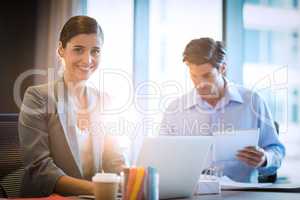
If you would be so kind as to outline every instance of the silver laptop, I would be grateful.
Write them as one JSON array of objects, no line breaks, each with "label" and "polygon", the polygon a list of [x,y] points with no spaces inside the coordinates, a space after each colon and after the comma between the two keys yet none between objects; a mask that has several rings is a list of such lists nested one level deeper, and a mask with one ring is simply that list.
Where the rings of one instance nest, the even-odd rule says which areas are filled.
[{"label": "silver laptop", "polygon": [[212,144],[212,137],[208,136],[159,136],[157,137],[146,137],[143,142],[137,161],[137,165],[146,167],[150,166],[156,168],[159,174],[159,195],[160,199],[186,197],[191,197],[196,186],[202,170],[208,166],[209,164],[208,160]]}]

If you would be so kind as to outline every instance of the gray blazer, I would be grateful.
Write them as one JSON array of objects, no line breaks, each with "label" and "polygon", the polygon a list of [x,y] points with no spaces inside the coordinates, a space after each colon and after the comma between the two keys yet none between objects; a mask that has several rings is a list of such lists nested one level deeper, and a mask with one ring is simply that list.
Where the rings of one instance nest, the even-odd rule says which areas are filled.
[{"label": "gray blazer", "polygon": [[[67,91],[63,79],[53,82],[37,86],[29,87],[25,94],[19,118],[19,134],[20,142],[23,152],[25,171],[21,191],[22,196],[26,197],[33,196],[46,196],[51,194],[54,190],[57,179],[64,175],[82,179],[83,178],[76,135],[74,124],[69,118],[68,111],[69,107]],[[121,167],[124,163],[124,157],[115,143],[112,137],[105,136],[102,134],[93,134],[93,144],[94,158],[96,165],[97,171],[120,172]]]}]

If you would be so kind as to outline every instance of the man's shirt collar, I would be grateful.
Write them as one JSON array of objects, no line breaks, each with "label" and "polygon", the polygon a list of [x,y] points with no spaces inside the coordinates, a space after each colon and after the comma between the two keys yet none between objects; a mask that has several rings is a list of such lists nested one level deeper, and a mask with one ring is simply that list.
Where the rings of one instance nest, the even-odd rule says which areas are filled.
[{"label": "man's shirt collar", "polygon": [[[244,101],[240,92],[237,85],[231,82],[230,82],[226,79],[225,78],[226,83],[225,90],[225,94],[224,96],[218,103],[221,101],[225,102],[225,104],[232,102],[243,103]],[[188,109],[193,107],[197,105],[199,105],[202,107],[208,104],[205,100],[204,101],[198,93],[196,88],[193,88],[190,92],[183,97],[184,105],[184,109]]]}]

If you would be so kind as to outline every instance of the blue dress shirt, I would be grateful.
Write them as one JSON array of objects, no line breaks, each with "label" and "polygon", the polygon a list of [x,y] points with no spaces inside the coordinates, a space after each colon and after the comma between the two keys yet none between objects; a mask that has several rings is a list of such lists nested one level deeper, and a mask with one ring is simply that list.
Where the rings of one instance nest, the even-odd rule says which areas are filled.
[{"label": "blue dress shirt", "polygon": [[265,167],[254,168],[239,160],[225,161],[220,161],[220,163],[224,167],[223,174],[236,181],[245,182],[257,182],[258,172],[263,175],[270,175],[275,173],[280,166],[285,154],[285,146],[279,141],[271,114],[264,100],[255,92],[233,83],[227,82],[225,89],[225,93],[222,99],[214,107],[209,104],[200,97],[195,89],[175,100],[169,105],[164,114],[161,126],[160,135],[182,135],[186,136],[195,135],[212,135],[213,132],[239,130],[259,129],[259,137],[258,146],[262,148],[266,151],[267,163]]}]

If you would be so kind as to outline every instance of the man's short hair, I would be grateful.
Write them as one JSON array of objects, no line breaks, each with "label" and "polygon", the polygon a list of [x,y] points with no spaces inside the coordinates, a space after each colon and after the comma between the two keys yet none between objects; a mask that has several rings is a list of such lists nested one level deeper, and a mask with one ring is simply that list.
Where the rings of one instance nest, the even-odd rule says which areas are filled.
[{"label": "man's short hair", "polygon": [[195,39],[190,41],[185,48],[184,52],[183,53],[183,62],[187,62],[198,65],[208,63],[212,64],[212,66],[218,69],[219,69],[220,64],[225,63],[226,51],[224,46],[222,42],[213,40],[212,38],[198,38],[200,39]]}]

